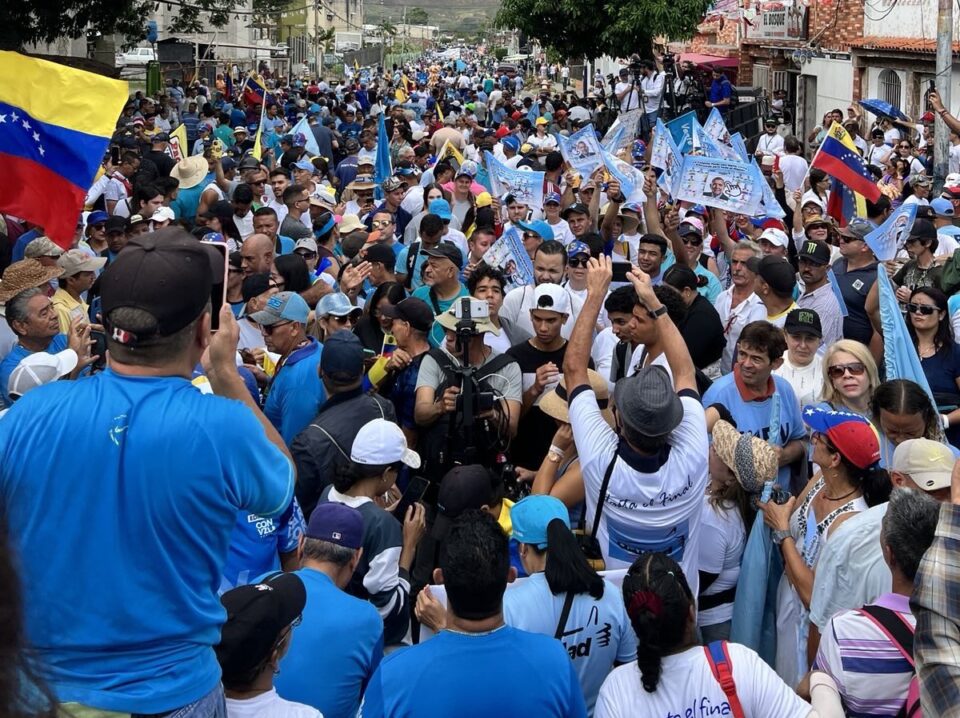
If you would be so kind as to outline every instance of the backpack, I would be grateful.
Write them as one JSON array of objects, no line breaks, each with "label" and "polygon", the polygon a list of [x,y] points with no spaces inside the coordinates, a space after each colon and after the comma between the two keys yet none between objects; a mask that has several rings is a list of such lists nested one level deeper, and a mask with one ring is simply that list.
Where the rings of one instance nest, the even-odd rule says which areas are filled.
[{"label": "backpack", "polygon": [[727,648],[728,641],[715,641],[707,645],[703,646],[708,664],[714,677],[719,683],[728,701],[731,715],[735,718],[746,718],[737,693],[732,671],[732,666]]},{"label": "backpack", "polygon": [[[915,663],[913,655],[914,628],[907,623],[899,613],[881,606],[873,605],[867,605],[857,611],[874,624],[901,653],[910,665],[915,669]],[[915,672],[909,685],[905,703],[896,718],[922,718],[923,714],[921,709],[918,677]]]}]

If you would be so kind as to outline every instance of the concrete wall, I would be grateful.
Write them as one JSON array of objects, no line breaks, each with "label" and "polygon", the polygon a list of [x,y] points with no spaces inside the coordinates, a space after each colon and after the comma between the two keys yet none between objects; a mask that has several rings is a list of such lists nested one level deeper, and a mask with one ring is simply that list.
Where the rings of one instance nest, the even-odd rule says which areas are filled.
[{"label": "concrete wall", "polygon": [[[863,34],[867,36],[890,36],[934,40],[937,36],[937,27],[938,4],[937,0],[872,0],[870,15],[879,20],[871,20],[868,16],[864,21]],[[960,15],[955,8],[953,13],[954,41],[960,38]]]},{"label": "concrete wall", "polygon": [[853,101],[852,91],[853,81],[853,65],[850,59],[837,60],[826,58],[816,58],[804,64],[801,74],[807,76],[811,75],[817,77],[817,118],[822,118],[823,114],[838,107],[845,113],[846,109]]}]

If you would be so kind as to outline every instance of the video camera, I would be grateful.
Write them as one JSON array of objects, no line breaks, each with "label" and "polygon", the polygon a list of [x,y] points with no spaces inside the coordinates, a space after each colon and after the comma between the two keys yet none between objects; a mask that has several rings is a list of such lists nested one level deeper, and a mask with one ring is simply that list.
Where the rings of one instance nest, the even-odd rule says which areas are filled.
[{"label": "video camera", "polygon": [[454,304],[454,315],[457,319],[456,330],[456,348],[460,357],[461,367],[458,371],[464,379],[461,393],[457,397],[457,411],[463,413],[465,422],[469,415],[471,426],[476,415],[492,410],[495,399],[492,392],[480,392],[473,375],[476,369],[469,366],[469,344],[471,339],[480,334],[477,324],[478,320],[489,320],[489,306],[486,301],[463,297]]}]

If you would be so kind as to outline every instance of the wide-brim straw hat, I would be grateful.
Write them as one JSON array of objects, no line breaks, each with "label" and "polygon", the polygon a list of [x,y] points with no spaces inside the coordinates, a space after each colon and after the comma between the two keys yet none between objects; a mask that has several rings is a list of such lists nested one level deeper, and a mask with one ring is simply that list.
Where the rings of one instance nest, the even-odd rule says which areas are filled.
[{"label": "wide-brim straw hat", "polygon": [[[562,377],[557,387],[546,392],[541,397],[538,406],[548,416],[565,423],[570,423],[568,405],[568,395],[566,390],[565,379]],[[588,377],[591,387],[595,394],[602,416],[612,428],[615,424],[610,406],[609,391],[607,381],[596,371],[588,369]]]},{"label": "wide-brim straw hat", "polygon": [[43,286],[63,274],[63,269],[58,266],[45,266],[36,259],[28,258],[11,264],[4,270],[0,284],[0,303],[5,303],[24,290]]},{"label": "wide-brim straw hat", "polygon": [[721,461],[730,468],[738,482],[748,493],[755,494],[761,493],[765,482],[775,480],[779,470],[777,453],[770,444],[758,437],[747,433],[740,433],[728,421],[720,420],[714,424],[712,435],[713,447]]}]

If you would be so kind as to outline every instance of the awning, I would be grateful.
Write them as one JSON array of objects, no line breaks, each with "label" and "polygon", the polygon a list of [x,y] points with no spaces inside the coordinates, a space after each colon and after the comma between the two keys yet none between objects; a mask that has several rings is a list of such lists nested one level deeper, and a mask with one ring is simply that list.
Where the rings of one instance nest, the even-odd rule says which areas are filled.
[{"label": "awning", "polygon": [[715,56],[695,53],[682,53],[679,57],[680,62],[690,62],[695,65],[723,67],[726,68],[734,68],[739,66],[739,58]]}]

